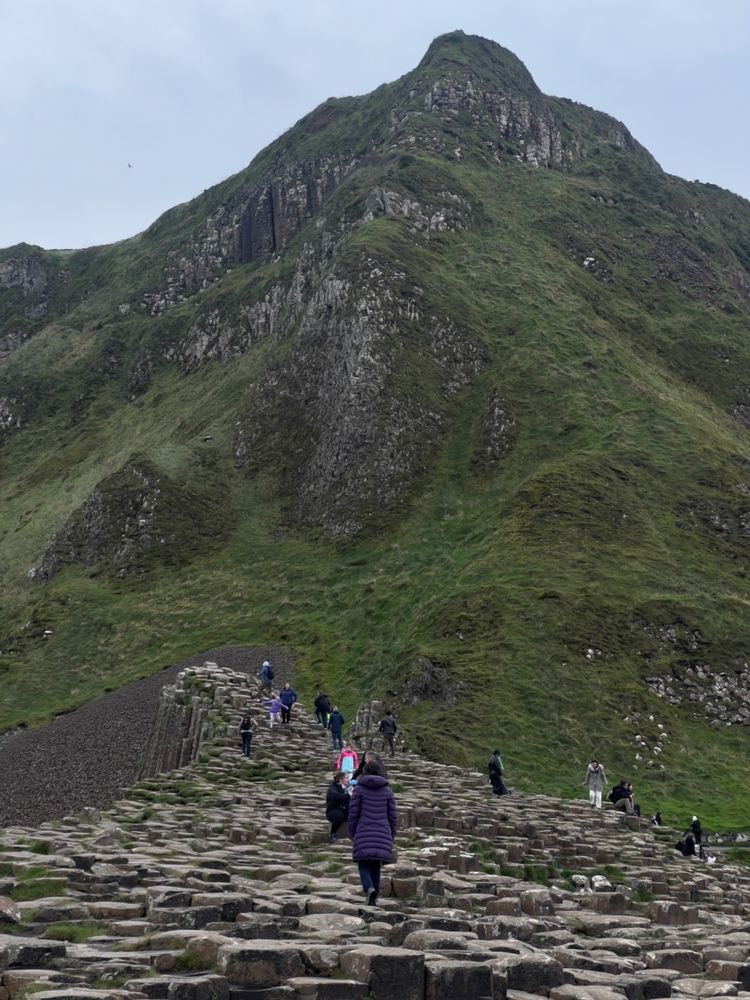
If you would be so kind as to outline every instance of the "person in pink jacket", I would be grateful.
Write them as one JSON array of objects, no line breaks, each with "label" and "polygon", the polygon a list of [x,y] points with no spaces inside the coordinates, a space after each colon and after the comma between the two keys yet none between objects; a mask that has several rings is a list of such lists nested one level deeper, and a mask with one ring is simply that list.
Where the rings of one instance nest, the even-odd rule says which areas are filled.
[{"label": "person in pink jacket", "polygon": [[345,741],[336,765],[336,770],[347,773],[351,776],[358,765],[358,758],[356,752]]}]

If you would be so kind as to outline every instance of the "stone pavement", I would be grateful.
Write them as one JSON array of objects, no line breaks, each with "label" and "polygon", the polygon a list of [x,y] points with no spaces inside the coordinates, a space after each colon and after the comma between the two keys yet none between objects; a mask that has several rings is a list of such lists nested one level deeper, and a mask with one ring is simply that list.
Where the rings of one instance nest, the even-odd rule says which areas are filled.
[{"label": "stone pavement", "polygon": [[243,709],[259,704],[255,680],[212,664],[186,670],[163,697],[159,739],[180,743],[156,756],[194,761],[166,774],[146,776],[104,814],[91,810],[34,828],[12,827],[0,834],[0,1000],[15,1000],[33,991],[36,1000],[141,997],[175,1000],[527,1000],[534,995],[563,1000],[652,1000],[662,997],[750,997],[750,877],[734,866],[683,859],[672,847],[675,831],[651,829],[635,817],[591,809],[588,803],[520,793],[493,800],[483,775],[405,754],[387,762],[400,813],[396,863],[384,869],[384,892],[377,907],[365,907],[348,839],[330,846],[324,814],[325,791],[335,759],[328,737],[302,708],[295,705],[290,726],[269,731],[264,714],[251,761],[240,756],[238,726]]}]

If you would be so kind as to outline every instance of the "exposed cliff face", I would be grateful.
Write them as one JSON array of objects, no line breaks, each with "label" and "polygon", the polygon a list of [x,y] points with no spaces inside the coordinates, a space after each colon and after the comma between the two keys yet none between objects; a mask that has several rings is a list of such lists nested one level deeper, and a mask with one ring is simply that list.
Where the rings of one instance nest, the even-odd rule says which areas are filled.
[{"label": "exposed cliff face", "polygon": [[50,581],[64,565],[75,564],[99,568],[118,577],[144,576],[155,563],[184,562],[207,544],[223,539],[231,526],[231,517],[221,498],[211,494],[204,497],[185,491],[147,461],[134,460],[100,483],[81,507],[74,512],[63,527],[52,537],[39,564],[29,571],[29,578],[40,583]]},{"label": "exposed cliff face", "polygon": [[[444,430],[447,402],[483,367],[484,348],[449,318],[432,314],[420,288],[409,281],[406,274],[381,261],[366,258],[354,280],[330,276],[319,284],[303,314],[292,354],[252,389],[235,441],[235,460],[240,467],[256,472],[272,463],[279,465],[286,488],[293,494],[296,514],[305,525],[319,527],[335,537],[350,537],[366,527],[375,513],[398,509],[426,469]],[[415,356],[421,356],[425,367],[420,393],[401,394],[397,388],[398,371]]]},{"label": "exposed cliff face", "polygon": [[317,214],[338,186],[357,166],[357,158],[338,155],[331,155],[308,161],[273,164],[260,184],[242,187],[206,221],[201,233],[179,254],[173,251],[166,269],[166,284],[159,292],[149,293],[142,300],[152,315],[157,315],[215,282],[227,268],[249,263],[266,264]]}]

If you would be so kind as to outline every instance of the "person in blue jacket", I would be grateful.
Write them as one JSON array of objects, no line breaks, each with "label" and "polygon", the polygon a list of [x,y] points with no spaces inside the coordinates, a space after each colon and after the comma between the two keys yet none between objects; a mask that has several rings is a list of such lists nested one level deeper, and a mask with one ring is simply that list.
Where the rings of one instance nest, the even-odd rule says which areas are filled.
[{"label": "person in blue jacket", "polygon": [[286,683],[278,696],[282,704],[281,715],[283,724],[288,724],[290,720],[290,714],[292,706],[297,700],[297,694],[290,684]]},{"label": "person in blue jacket", "polygon": [[269,661],[265,660],[262,665],[259,677],[260,681],[260,687],[261,693],[266,693],[270,694],[274,677],[274,673],[271,665]]}]

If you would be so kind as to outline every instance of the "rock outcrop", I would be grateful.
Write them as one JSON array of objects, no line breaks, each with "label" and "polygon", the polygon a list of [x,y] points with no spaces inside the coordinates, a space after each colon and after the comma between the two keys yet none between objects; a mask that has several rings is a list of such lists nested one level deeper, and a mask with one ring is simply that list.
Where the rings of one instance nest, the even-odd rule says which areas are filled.
[{"label": "rock outcrop", "polygon": [[101,481],[82,506],[73,513],[63,527],[51,538],[39,564],[29,571],[29,578],[38,583],[48,582],[64,565],[77,564],[87,567],[99,566],[118,577],[143,576],[148,571],[157,552],[159,562],[184,563],[208,544],[224,538],[231,525],[231,515],[224,505],[223,498],[214,491],[201,496],[183,489],[146,460],[134,459],[113,475]]},{"label": "rock outcrop", "polygon": [[658,998],[743,997],[750,983],[747,920],[750,913],[750,877],[734,866],[683,858],[670,846],[675,832],[650,828],[636,816],[520,792],[492,800],[483,777],[405,754],[387,761],[400,812],[396,861],[385,869],[379,904],[365,907],[345,839],[330,845],[323,811],[332,758],[327,734],[297,704],[290,724],[269,731],[262,716],[251,759],[240,757],[236,721],[250,705],[258,710],[256,682],[212,663],[183,674],[180,690],[210,703],[214,736],[204,740],[197,763],[140,781],[103,815],[89,811],[41,827],[9,827],[0,837],[0,927],[13,933],[0,933],[0,988],[4,1000],[14,1000],[30,988],[47,1000],[119,1000],[149,998],[254,1000],[480,1000],[610,1000]]}]

